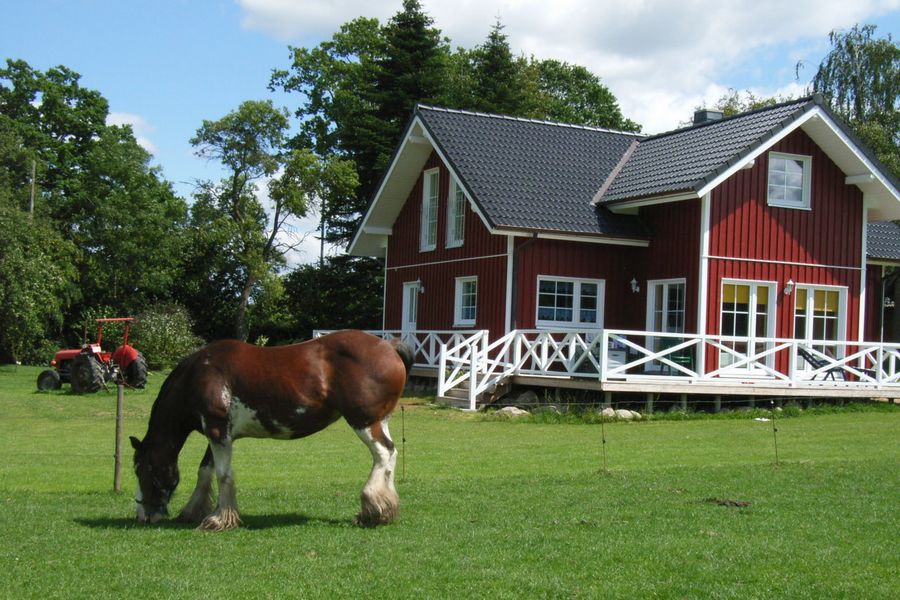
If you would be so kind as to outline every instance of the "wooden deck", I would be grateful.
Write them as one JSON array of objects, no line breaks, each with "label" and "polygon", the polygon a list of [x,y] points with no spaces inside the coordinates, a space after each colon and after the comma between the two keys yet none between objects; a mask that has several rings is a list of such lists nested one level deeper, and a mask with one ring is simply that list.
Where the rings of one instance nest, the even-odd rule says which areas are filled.
[{"label": "wooden deck", "polygon": [[654,397],[677,396],[683,404],[693,401],[720,403],[721,399],[795,398],[900,399],[900,344],[837,341],[815,342],[791,339],[759,338],[752,341],[731,337],[605,329],[585,332],[575,331],[518,330],[491,341],[487,331],[381,331],[372,333],[386,337],[402,337],[416,352],[416,363],[411,372],[412,377],[435,378],[438,399],[471,410],[498,400],[512,385],[597,392],[602,403],[609,403],[615,394],[644,394],[650,406]]}]

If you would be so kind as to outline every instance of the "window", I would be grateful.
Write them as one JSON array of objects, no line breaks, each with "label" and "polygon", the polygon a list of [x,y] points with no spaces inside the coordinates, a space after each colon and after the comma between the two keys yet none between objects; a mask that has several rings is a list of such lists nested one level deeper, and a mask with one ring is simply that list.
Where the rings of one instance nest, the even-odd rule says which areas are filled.
[{"label": "window", "polygon": [[[806,341],[808,345],[824,354],[837,358],[843,355],[843,347],[828,343],[844,340],[846,304],[846,287],[832,287],[796,286],[794,293],[794,338]],[[798,369],[804,370],[810,368],[802,358],[798,358],[796,365]]]},{"label": "window", "polygon": [[438,209],[439,169],[432,169],[424,173],[423,178],[423,193],[421,217],[420,246],[421,251],[428,251],[436,249],[437,239]]},{"label": "window", "polygon": [[768,205],[790,208],[805,209],[810,209],[811,165],[811,157],[807,156],[773,153],[769,153],[768,187]]},{"label": "window", "polygon": [[[773,337],[774,331],[774,321],[775,287],[774,283],[756,282],[737,282],[724,280],[722,284],[721,325],[721,336],[744,338],[737,340],[722,341],[722,345],[734,351],[734,353],[720,350],[720,367],[725,367],[740,361],[742,356],[758,355],[771,347],[771,343],[758,341],[762,338]],[[754,369],[752,361],[739,367],[742,372]],[[760,359],[771,368],[772,354]]]},{"label": "window", "polygon": [[462,277],[456,279],[455,294],[455,298],[454,325],[461,326],[474,325],[476,320],[477,308],[477,277]]},{"label": "window", "polygon": [[463,190],[459,183],[454,179],[451,183],[448,205],[446,247],[458,247],[462,245],[464,241],[464,232],[466,199]]},{"label": "window", "polygon": [[604,280],[591,280],[538,277],[537,323],[538,327],[569,327],[602,328]]}]

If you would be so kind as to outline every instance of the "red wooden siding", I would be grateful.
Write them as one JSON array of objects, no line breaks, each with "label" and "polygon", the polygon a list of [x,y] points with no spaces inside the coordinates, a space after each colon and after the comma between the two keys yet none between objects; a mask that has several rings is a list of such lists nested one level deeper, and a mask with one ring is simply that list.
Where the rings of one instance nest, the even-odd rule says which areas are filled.
[{"label": "red wooden siding", "polygon": [[491,235],[477,214],[467,207],[465,218],[465,238],[463,246],[455,248],[446,248],[447,207],[451,175],[436,153],[433,152],[422,171],[439,168],[439,196],[437,245],[434,251],[420,252],[420,225],[422,202],[423,178],[421,173],[393,227],[394,234],[389,239],[387,258],[389,267],[404,265],[413,265],[466,258],[492,255],[506,252],[506,237]]},{"label": "red wooden siding", "polygon": [[845,175],[803,131],[796,131],[773,147],[771,151],[812,156],[811,211],[767,206],[768,151],[759,156],[753,168],[736,173],[713,191],[711,209],[712,236],[709,251],[712,256],[747,258],[837,266],[859,267],[861,260],[861,228],[862,194],[856,186],[844,184]]},{"label": "red wooden siding", "polygon": [[423,177],[419,177],[393,226],[393,234],[388,241],[385,316],[385,328],[398,330],[401,325],[402,297],[403,283],[420,280],[425,290],[419,297],[417,328],[422,329],[451,329],[453,325],[456,277],[478,276],[478,287],[476,324],[465,328],[489,329],[495,335],[504,331],[506,298],[506,240],[504,236],[491,235],[479,217],[469,206],[466,210],[464,242],[461,247],[446,248],[447,210],[451,175],[436,153],[432,153],[422,171],[440,168],[437,247],[433,251],[421,252],[419,236],[422,201]]},{"label": "red wooden siding", "polygon": [[[846,340],[858,339],[859,325],[860,274],[862,243],[862,195],[858,188],[844,184],[845,175],[803,131],[796,131],[772,147],[771,151],[812,156],[811,199],[810,211],[767,206],[768,151],[759,156],[753,168],[737,172],[711,193],[707,331],[712,334],[720,333],[721,286],[723,278],[776,282],[775,337],[794,337],[794,298],[783,294],[785,283],[791,279],[796,284],[841,286],[847,288]],[[775,367],[783,369],[787,368],[786,357],[780,357]]]},{"label": "red wooden siding", "polygon": [[[700,227],[700,200],[682,202],[650,206],[640,209],[640,217],[649,228],[652,235],[651,243],[647,250],[641,294],[645,306],[646,304],[646,284],[648,280],[684,278],[686,283],[685,298],[685,332],[697,332],[697,306],[699,294]],[[646,323],[642,323],[640,329],[644,329]]]},{"label": "red wooden siding", "polygon": [[604,316],[604,327],[615,328],[642,329],[644,325],[646,294],[643,283],[639,294],[631,293],[630,280],[636,278],[641,281],[646,249],[637,247],[545,240],[526,242],[524,238],[519,238],[516,243],[519,248],[517,281],[518,291],[516,325],[519,329],[535,329],[537,294],[536,290],[537,276],[542,275],[577,278],[605,279]]}]

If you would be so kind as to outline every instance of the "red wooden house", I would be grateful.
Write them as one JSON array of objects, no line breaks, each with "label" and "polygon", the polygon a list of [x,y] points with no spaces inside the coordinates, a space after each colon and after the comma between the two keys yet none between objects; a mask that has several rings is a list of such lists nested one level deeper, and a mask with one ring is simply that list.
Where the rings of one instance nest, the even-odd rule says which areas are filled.
[{"label": "red wooden house", "polygon": [[900,396],[900,348],[882,341],[882,265],[896,263],[899,256],[872,257],[866,248],[870,223],[900,218],[900,185],[816,96],[723,119],[720,113],[698,112],[693,126],[654,136],[421,106],[417,107],[349,249],[352,254],[382,257],[385,262],[384,327],[417,340],[422,366],[439,367],[441,393],[466,379],[473,407],[478,394],[504,380],[541,381],[603,390],[674,391],[681,393],[791,393],[891,395],[896,384]]}]

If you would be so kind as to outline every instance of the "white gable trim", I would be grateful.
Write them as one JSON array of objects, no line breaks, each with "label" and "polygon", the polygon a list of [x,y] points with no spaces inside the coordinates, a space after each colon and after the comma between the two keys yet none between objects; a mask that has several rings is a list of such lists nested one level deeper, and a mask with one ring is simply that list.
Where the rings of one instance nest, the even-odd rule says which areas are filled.
[{"label": "white gable trim", "polygon": [[387,226],[381,225],[372,226],[369,222],[375,209],[382,197],[385,187],[392,177],[403,152],[408,144],[419,144],[422,136],[412,134],[418,128],[424,132],[424,127],[419,117],[415,116],[405,131],[403,140],[380,183],[373,200],[368,207],[362,221],[348,247],[348,253],[353,255],[362,235],[385,235],[372,233],[373,230],[382,229]]},{"label": "white gable trim", "polygon": [[759,156],[768,150],[774,145],[789,135],[809,120],[815,116],[825,115],[818,105],[782,129],[770,138],[755,148],[750,154],[746,156],[739,162],[732,166],[714,179],[699,190],[698,194],[703,197],[738,171],[742,170],[748,162],[753,161]]}]

